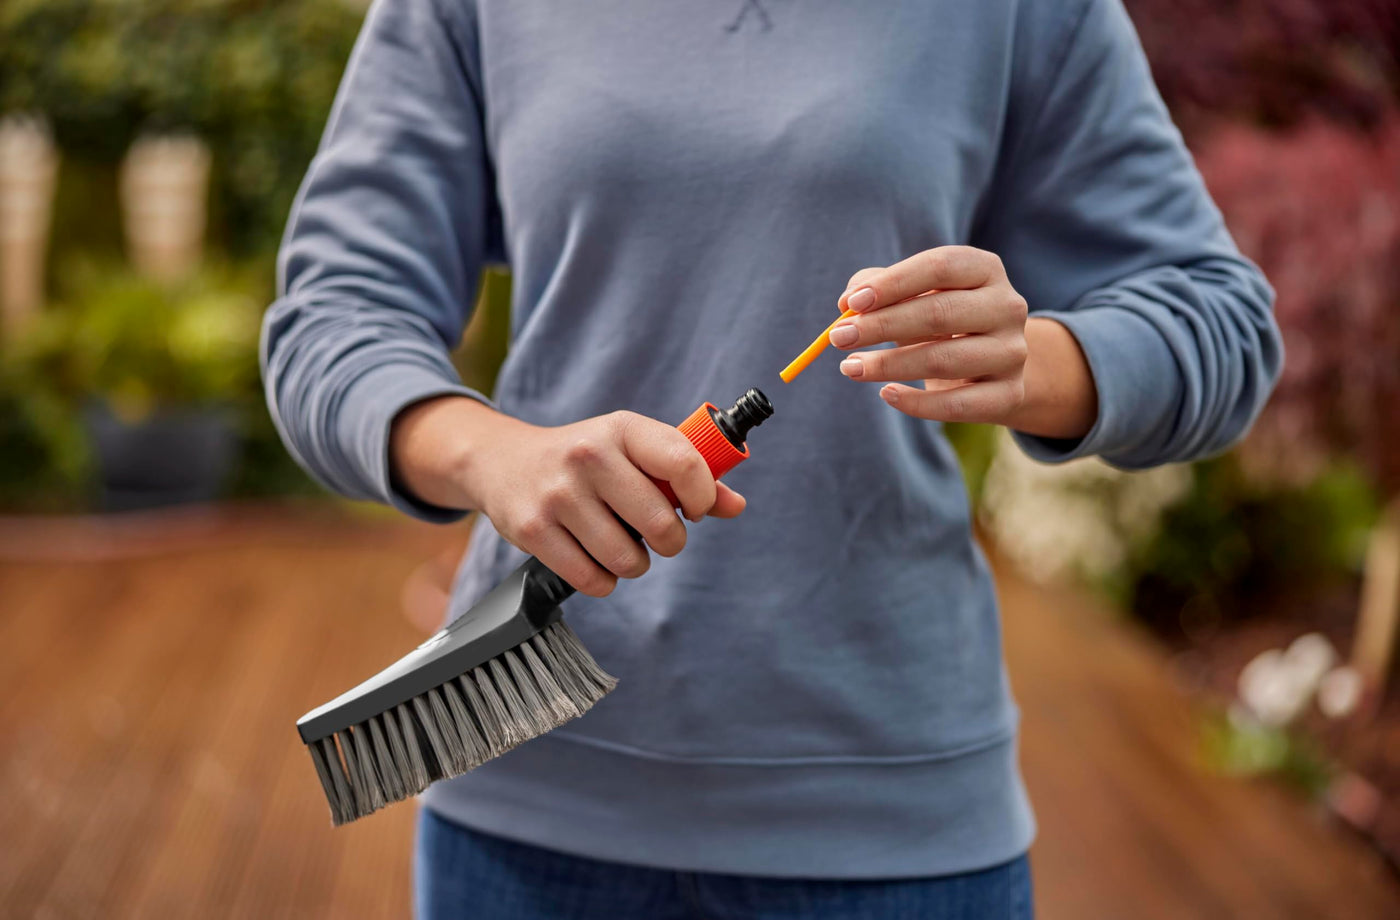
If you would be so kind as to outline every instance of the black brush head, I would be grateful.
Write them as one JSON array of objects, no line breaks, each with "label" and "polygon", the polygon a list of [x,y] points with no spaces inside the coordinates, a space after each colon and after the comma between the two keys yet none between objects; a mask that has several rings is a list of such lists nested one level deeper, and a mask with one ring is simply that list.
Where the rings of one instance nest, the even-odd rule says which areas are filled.
[{"label": "black brush head", "polygon": [[463,615],[383,671],[344,694],[302,716],[296,723],[301,739],[309,744],[396,708],[526,642],[561,617],[560,603],[574,592],[573,587],[532,557]]},{"label": "black brush head", "polygon": [[616,681],[598,666],[563,620],[556,620],[521,644],[398,705],[306,744],[336,825],[343,825],[422,791],[433,781],[461,775],[529,740],[584,714],[616,685]]}]

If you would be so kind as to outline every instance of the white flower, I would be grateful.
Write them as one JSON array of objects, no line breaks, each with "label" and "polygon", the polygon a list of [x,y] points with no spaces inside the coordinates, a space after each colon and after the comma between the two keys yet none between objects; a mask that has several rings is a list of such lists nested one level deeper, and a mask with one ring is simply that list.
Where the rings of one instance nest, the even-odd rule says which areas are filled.
[{"label": "white flower", "polygon": [[1363,690],[1363,679],[1359,672],[1349,666],[1341,666],[1327,673],[1319,683],[1317,699],[1318,705],[1323,714],[1332,719],[1344,718],[1354,712],[1361,699]]},{"label": "white flower", "polygon": [[1337,658],[1337,653],[1329,641],[1319,633],[1313,632],[1299,637],[1292,643],[1284,654],[1285,665],[1293,672],[1294,679],[1306,685],[1310,694],[1314,692],[1325,674],[1331,669]]},{"label": "white flower", "polygon": [[1303,679],[1303,672],[1291,666],[1282,651],[1272,649],[1261,653],[1248,663],[1240,674],[1238,685],[1240,700],[1262,724],[1273,727],[1283,726],[1293,721],[1303,710],[1311,697],[1313,687]]},{"label": "white flower", "polygon": [[1047,580],[1075,574],[1101,578],[1122,564],[1131,545],[1154,534],[1163,512],[1190,489],[1191,475],[1186,465],[1168,466],[1140,473],[1125,473],[1093,458],[1056,465],[1040,464],[1026,456],[1003,430],[984,488],[982,519],[1001,550],[1034,578]]}]

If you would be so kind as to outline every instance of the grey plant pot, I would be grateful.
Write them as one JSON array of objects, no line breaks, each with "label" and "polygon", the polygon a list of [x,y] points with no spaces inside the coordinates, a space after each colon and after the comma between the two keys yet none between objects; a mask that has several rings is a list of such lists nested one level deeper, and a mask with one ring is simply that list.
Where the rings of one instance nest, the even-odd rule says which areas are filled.
[{"label": "grey plant pot", "polygon": [[104,402],[94,402],[85,408],[84,422],[96,460],[97,496],[100,508],[111,511],[134,510],[212,501],[218,499],[239,455],[240,440],[234,412],[222,407],[162,407],[138,422],[128,422],[113,414]]}]

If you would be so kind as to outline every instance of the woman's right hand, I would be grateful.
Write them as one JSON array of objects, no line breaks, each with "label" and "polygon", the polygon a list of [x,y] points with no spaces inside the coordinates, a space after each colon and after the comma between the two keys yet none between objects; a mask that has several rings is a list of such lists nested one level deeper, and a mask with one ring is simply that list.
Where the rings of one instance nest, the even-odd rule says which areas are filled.
[{"label": "woman's right hand", "polygon": [[686,517],[695,522],[706,515],[732,519],[744,510],[744,497],[714,480],[699,452],[677,428],[632,412],[619,411],[559,427],[541,427],[522,422],[466,397],[444,396],[413,405],[396,417],[389,442],[395,483],[423,501],[443,507],[482,510],[505,540],[533,555],[584,594],[600,597],[611,593],[619,578],[637,578],[650,567],[647,549],[628,535],[619,518],[640,533],[650,548],[666,557],[677,555],[686,543],[686,527],[655,481],[668,482]]}]

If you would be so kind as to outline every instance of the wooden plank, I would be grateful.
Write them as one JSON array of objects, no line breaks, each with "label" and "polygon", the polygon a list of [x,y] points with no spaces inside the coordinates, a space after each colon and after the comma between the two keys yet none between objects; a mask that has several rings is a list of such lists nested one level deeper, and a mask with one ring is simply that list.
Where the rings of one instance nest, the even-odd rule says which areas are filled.
[{"label": "wooden plank", "polygon": [[[0,561],[0,688],[0,731],[7,737],[0,812],[8,837],[25,841],[0,860],[0,906],[13,916],[407,916],[414,806],[402,804],[346,828],[332,829],[309,761],[292,728],[296,717],[393,660],[420,638],[398,615],[399,590],[414,567],[460,533],[259,513],[229,532],[173,545],[152,525],[142,535],[160,554],[118,556],[84,543],[84,561]],[[1368,849],[1274,787],[1209,776],[1194,759],[1194,718],[1159,650],[1072,591],[1037,587],[999,570],[1005,606],[1005,645],[1023,717],[1022,759],[1042,830],[1033,855],[1042,918],[1389,917],[1400,911],[1400,889]],[[51,548],[63,546],[61,525],[47,529]]]},{"label": "wooden plank", "polygon": [[[1004,605],[1006,652],[1023,714],[1023,764],[1043,829],[1034,853],[1042,917],[1146,917],[1165,904],[1165,916],[1220,917],[1388,917],[1400,906],[1400,891],[1375,854],[1337,828],[1317,820],[1317,811],[1268,787],[1211,775],[1195,760],[1196,738],[1188,704],[1174,688],[1167,662],[1159,650],[1077,592],[1028,584],[1003,567],[997,572]],[[1133,897],[1124,899],[1118,887],[1093,877],[1092,898],[1084,892],[1091,866],[1103,866],[1103,875],[1132,879]]]}]

